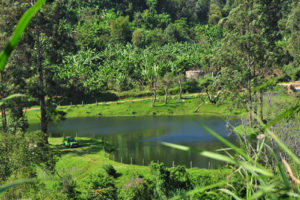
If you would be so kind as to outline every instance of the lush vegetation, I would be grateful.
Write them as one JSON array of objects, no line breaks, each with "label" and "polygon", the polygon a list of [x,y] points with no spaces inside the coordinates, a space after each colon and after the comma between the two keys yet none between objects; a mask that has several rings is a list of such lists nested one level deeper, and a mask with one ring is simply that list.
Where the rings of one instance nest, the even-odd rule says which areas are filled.
[{"label": "lush vegetation", "polygon": [[[293,86],[289,86],[289,94],[276,84],[283,82],[296,81],[300,76],[300,3],[296,0],[149,0],[103,1],[58,0],[44,1],[0,0],[0,50],[0,96],[1,120],[0,145],[0,185],[0,199],[20,199],[24,198],[45,199],[193,199],[300,199],[299,164],[299,135],[300,107],[299,94],[295,93]],[[163,164],[153,164],[149,167],[125,165],[108,160],[102,151],[107,144],[100,140],[80,138],[82,146],[77,149],[65,149],[60,145],[62,138],[48,138],[48,123],[68,117],[87,116],[182,115],[195,113],[243,115],[241,126],[235,128],[241,146],[236,146],[220,137],[204,125],[205,129],[229,147],[233,152],[223,155],[168,143],[163,144],[172,148],[197,152],[201,155],[227,162],[223,170],[186,169],[180,166],[168,168]],[[189,70],[198,70],[204,75],[198,80],[186,79],[185,72]],[[27,132],[28,120],[32,123],[41,122],[41,132]],[[102,101],[131,100],[145,97],[145,101],[103,104]],[[40,105],[38,110],[23,111],[34,105]],[[196,93],[193,97],[183,93]],[[79,105],[84,102],[95,104]],[[12,39],[7,43],[10,34]],[[79,169],[72,171],[75,166]]]},{"label": "lush vegetation", "polygon": [[[233,174],[231,169],[200,170],[196,168],[187,169],[182,166],[177,166],[173,168],[168,168],[163,164],[152,163],[147,166],[128,165],[113,161],[108,158],[108,154],[103,152],[103,144],[100,139],[80,138],[77,139],[81,145],[81,148],[65,149],[61,144],[63,138],[50,138],[49,140],[52,147],[60,150],[62,154],[61,158],[57,163],[57,175],[46,182],[45,186],[46,190],[43,190],[38,194],[40,199],[46,195],[50,198],[69,199],[67,198],[80,199],[149,199],[154,199],[169,198],[179,194],[183,195],[185,191],[190,189],[218,183],[219,181],[223,181],[230,177],[232,184],[238,185],[239,177]],[[41,170],[39,176],[45,179],[49,178]],[[205,196],[208,191],[196,193],[200,196]],[[221,193],[216,190],[212,189],[211,192]],[[99,190],[100,187],[104,190]],[[48,191],[46,194],[44,191]]]}]

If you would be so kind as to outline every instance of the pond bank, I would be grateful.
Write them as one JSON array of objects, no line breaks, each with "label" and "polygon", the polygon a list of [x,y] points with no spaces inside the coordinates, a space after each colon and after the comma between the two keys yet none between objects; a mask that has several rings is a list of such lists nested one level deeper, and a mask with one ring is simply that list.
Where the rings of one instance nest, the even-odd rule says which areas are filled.
[{"label": "pond bank", "polygon": [[[82,145],[78,148],[67,148],[63,147],[62,142],[62,137],[57,138],[49,138],[49,142],[53,148],[57,149],[61,152],[61,156],[56,165],[57,172],[60,174],[64,171],[69,173],[76,182],[81,192],[83,189],[86,181],[87,181],[90,174],[105,173],[102,167],[105,165],[110,164],[114,167],[119,175],[115,180],[117,188],[121,188],[124,184],[128,183],[131,178],[141,176],[148,178],[151,176],[151,170],[149,166],[142,166],[136,165],[124,164],[120,162],[116,162],[108,158],[109,154],[102,152],[102,143],[101,139],[94,139],[82,137],[78,137],[79,144]],[[188,168],[187,171],[190,175],[192,179],[199,179],[199,177],[204,177],[206,181],[209,180],[213,183],[220,181],[220,179],[224,179],[232,173],[231,169],[224,168],[220,169],[210,169]],[[53,181],[47,181],[47,187],[53,187],[55,179],[50,179]],[[43,179],[47,179],[47,176],[42,172],[39,173],[39,178]]]},{"label": "pond bank", "polygon": [[[95,104],[80,105],[58,106],[58,110],[66,113],[66,118],[91,117],[102,117],[125,116],[165,116],[188,115],[195,115],[218,116],[223,117],[228,116],[237,118],[241,116],[246,112],[242,109],[236,109],[232,111],[228,109],[230,105],[229,102],[227,104],[217,105],[209,103],[205,103],[201,105],[198,111],[194,113],[195,109],[201,104],[201,99],[196,96],[184,96],[184,99],[179,99],[175,96],[171,96],[168,101],[168,104],[164,104],[163,97],[159,97],[154,107],[151,107],[152,100],[147,98],[146,99],[130,100],[125,101],[121,102],[111,102]],[[25,111],[28,119],[31,124],[39,122],[40,118],[40,112],[38,108]]]}]

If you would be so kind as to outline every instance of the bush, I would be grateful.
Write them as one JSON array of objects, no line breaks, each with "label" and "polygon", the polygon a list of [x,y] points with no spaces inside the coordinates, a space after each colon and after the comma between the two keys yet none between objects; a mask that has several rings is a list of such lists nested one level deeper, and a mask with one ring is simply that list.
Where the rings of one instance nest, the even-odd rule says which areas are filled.
[{"label": "bush", "polygon": [[112,179],[110,177],[100,174],[92,175],[91,174],[85,184],[85,190],[83,193],[82,198],[88,200],[112,200],[117,199],[117,191]]},{"label": "bush", "polygon": [[192,188],[192,183],[188,174],[185,167],[183,166],[177,166],[173,168],[168,169],[165,165],[164,163],[159,164],[153,163],[151,163],[151,171],[154,176],[153,178],[154,188],[154,193],[155,197],[161,198],[163,196],[169,197],[172,194],[180,190],[187,190]]},{"label": "bush", "polygon": [[109,176],[116,177],[116,171],[112,165],[111,164],[107,164],[102,167]]},{"label": "bush", "polygon": [[187,190],[192,188],[192,184],[188,173],[187,172],[185,167],[183,166],[177,166],[175,167],[170,169],[170,179],[171,185],[173,189],[174,190],[178,189],[182,189]]},{"label": "bush", "polygon": [[124,185],[121,190],[119,195],[119,199],[128,200],[136,199],[139,200],[151,200],[152,198],[152,192],[148,183],[142,178],[133,178],[127,183],[129,184]]}]

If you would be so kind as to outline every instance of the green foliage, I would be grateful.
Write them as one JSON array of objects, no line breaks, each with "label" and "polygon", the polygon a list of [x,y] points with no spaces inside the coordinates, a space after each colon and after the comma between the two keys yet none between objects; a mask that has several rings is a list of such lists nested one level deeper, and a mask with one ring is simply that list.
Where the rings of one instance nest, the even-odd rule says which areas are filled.
[{"label": "green foliage", "polygon": [[164,35],[162,29],[158,28],[156,28],[153,30],[148,31],[147,35],[146,36],[146,44],[151,47],[159,47],[165,44],[165,40]]},{"label": "green foliage", "polygon": [[152,193],[151,188],[147,182],[142,178],[134,178],[132,179],[131,179],[122,187],[118,197],[123,200],[139,199],[140,200],[148,200],[152,199]]},{"label": "green foliage", "polygon": [[66,82],[65,87],[76,91],[82,93],[90,94],[96,91],[99,92],[102,90],[104,83],[100,81],[101,77],[105,78],[100,73],[100,66],[98,65],[100,58],[98,54],[94,50],[88,49],[84,51],[79,51],[77,54],[68,56],[65,57],[61,65],[55,66],[55,70],[57,71],[57,75],[56,79]]},{"label": "green foliage", "polygon": [[[1,178],[0,182],[10,182],[15,181],[20,179],[37,178],[37,168],[40,167],[41,169],[54,174],[55,169],[55,165],[58,158],[58,152],[50,147],[45,145],[43,141],[43,135],[39,132],[29,132],[27,133],[17,132],[14,134],[6,134],[0,133],[0,139],[1,143],[0,148],[0,157],[2,162],[0,169]],[[8,191],[6,195],[18,198],[26,197],[27,192],[31,191],[28,189],[37,187],[38,182],[32,182],[34,183],[23,184],[15,188]]]},{"label": "green foliage", "polygon": [[152,162],[151,165],[151,171],[154,176],[154,181],[153,179],[154,187],[154,196],[157,198],[165,198],[170,196],[179,190],[188,190],[192,188],[192,184],[190,179],[190,175],[186,171],[185,167],[181,166],[177,166],[173,168],[168,169],[165,165],[164,163],[157,164]]},{"label": "green foliage", "polygon": [[112,200],[117,199],[117,193],[115,185],[114,185],[113,181],[110,177],[100,174],[91,174],[88,179],[85,185],[85,190],[82,196],[82,198],[89,200],[105,200],[107,199]]},{"label": "green foliage", "polygon": [[219,44],[221,39],[223,38],[223,29],[217,26],[199,25],[198,25],[194,27],[195,40],[198,42],[202,43],[207,44],[207,47],[213,47]]},{"label": "green foliage", "polygon": [[[264,109],[258,107],[260,95],[274,86],[272,81],[266,81],[281,72],[285,72],[285,80],[297,80],[299,76],[299,5],[298,1],[262,0],[255,1],[211,0],[165,0],[91,1],[67,0],[48,1],[29,27],[30,31],[24,35],[15,53],[11,54],[19,41],[24,30],[33,16],[45,1],[40,0],[26,12],[17,25],[17,20],[30,5],[24,1],[1,0],[0,35],[0,45],[3,50],[0,55],[0,100],[2,115],[2,127],[6,125],[6,112],[9,112],[7,127],[3,128],[6,133],[1,134],[0,153],[1,160],[0,171],[1,184],[21,178],[36,178],[36,168],[47,169],[53,173],[56,160],[56,152],[42,140],[46,135],[39,133],[23,133],[27,127],[27,122],[22,109],[29,104],[22,99],[11,99],[11,94],[20,93],[29,94],[42,100],[46,99],[46,121],[56,120],[53,114],[58,114],[54,97],[73,103],[118,99],[118,97],[107,92],[108,88],[117,91],[120,98],[150,96],[157,84],[167,90],[178,81],[182,80],[184,71],[195,68],[200,68],[206,73],[217,72],[217,77],[206,77],[198,81],[181,82],[183,91],[194,92],[204,91],[212,104],[208,104],[200,111],[212,113],[225,113],[226,106],[211,105],[224,100],[233,99],[233,106],[245,108],[249,111],[250,122],[254,122],[256,126],[249,126],[256,142],[242,146],[253,145],[257,152],[246,151],[229,143],[210,130],[207,130],[235,150],[236,154],[231,157],[209,152],[199,152],[203,155],[228,162],[241,176],[232,178],[232,182],[225,181],[227,188],[222,188],[224,181],[204,176],[196,185],[202,188],[192,188],[190,178],[184,168],[178,167],[169,169],[162,165],[152,166],[154,174],[151,181],[140,178],[133,179],[121,189],[120,197],[124,199],[149,199],[154,197],[164,199],[178,194],[182,198],[217,199],[240,198],[285,198],[289,195],[298,197],[299,189],[290,179],[277,157],[277,152],[268,147],[269,143],[255,138],[259,133],[268,135],[271,142],[275,143],[294,170],[293,166],[299,164],[299,159],[269,128],[284,120],[294,118],[294,113],[299,111],[299,103],[292,105],[277,117],[266,118],[261,124],[252,114]],[[41,183],[25,183],[8,190],[3,198],[12,199],[30,198],[41,199],[76,199],[78,195],[75,190],[77,186],[71,177],[65,176],[63,183],[57,189],[61,194],[52,193],[48,197]],[[143,102],[108,107],[107,105],[85,106],[72,113],[73,107],[63,107],[72,116],[85,113],[94,116],[100,112],[106,115],[131,115],[135,112],[139,115],[166,114],[165,110],[171,108],[157,103],[161,108],[147,108]],[[90,176],[83,198],[92,199],[117,199],[116,187],[109,177],[101,175]],[[200,100],[188,99],[184,100],[172,99],[177,108],[172,108],[175,114],[190,114]],[[264,167],[263,151],[277,164],[272,166],[272,174],[269,167]],[[115,174],[113,166],[105,166],[109,174]],[[15,25],[16,29],[7,46],[5,44]],[[179,89],[177,85],[169,90],[171,94],[177,93]],[[164,91],[158,89],[157,94],[162,95]],[[131,90],[142,90],[138,94]],[[8,63],[8,56],[13,55]],[[2,69],[7,62],[7,68]]]},{"label": "green foliage", "polygon": [[222,13],[220,7],[214,3],[211,3],[210,6],[209,15],[209,19],[208,23],[211,25],[215,25],[218,24],[219,21],[222,17]]},{"label": "green foliage", "polygon": [[14,187],[18,185],[33,181],[35,180],[26,179],[28,180],[22,180],[16,181],[12,183],[3,185],[0,187],[0,194],[4,193],[4,192],[10,188]]},{"label": "green foliage", "polygon": [[112,10],[101,10],[99,14],[95,10],[94,12],[96,13],[89,13],[89,15],[83,15],[80,17],[81,19],[76,28],[76,33],[75,37],[77,45],[79,46],[81,50],[91,49],[95,49],[99,50],[104,49],[107,45],[107,41],[111,38],[109,37],[110,29],[109,23],[117,18],[117,14]]},{"label": "green foliage", "polygon": [[140,48],[145,46],[145,35],[142,29],[137,29],[133,32],[132,36],[132,40],[131,40],[133,44],[133,46],[138,47]]},{"label": "green foliage", "polygon": [[291,55],[293,56],[295,64],[296,65],[300,63],[300,40],[300,26],[299,28],[300,20],[300,4],[299,2],[295,2],[293,5],[293,8],[289,17],[287,24],[287,29],[290,31],[289,48],[288,48]]},{"label": "green foliage", "polygon": [[[281,141],[277,134],[268,128],[282,120],[288,121],[291,116],[295,116],[299,111],[299,100],[292,107],[285,110],[285,112],[279,115],[272,121],[271,121],[266,125],[256,117],[260,124],[261,128],[260,135],[257,136],[256,143],[248,140],[244,140],[240,148],[236,146],[220,136],[205,125],[201,124],[202,127],[229,147],[235,151],[235,154],[226,154],[229,156],[225,156],[217,153],[197,150],[193,148],[175,144],[163,143],[164,145],[183,150],[188,151],[198,152],[200,155],[215,159],[224,161],[233,164],[235,170],[240,172],[240,176],[235,181],[231,179],[232,183],[227,183],[232,189],[223,188],[225,189],[218,189],[225,194],[236,199],[240,199],[244,197],[253,199],[260,198],[272,199],[291,198],[291,199],[299,197],[299,188],[297,188],[297,181],[293,174],[291,166],[293,166],[293,170],[297,170],[297,166],[300,162],[299,158]],[[288,171],[288,172],[283,171],[283,166],[279,160],[279,158],[270,146],[269,139],[274,140],[282,152],[286,153],[288,158],[282,158],[282,162]],[[270,165],[266,162],[264,162],[265,156],[271,156],[274,162],[274,163]],[[205,195],[215,191],[210,191],[200,195],[198,198],[209,198]],[[250,157],[252,152],[247,150],[249,145],[253,149],[253,157]],[[289,165],[285,159],[289,159],[290,163]],[[291,180],[288,180],[288,176],[290,176]],[[272,168],[272,173],[270,172],[270,168]],[[204,187],[206,191],[209,189]],[[215,193],[220,199],[220,196]],[[265,139],[269,136],[268,140]]]},{"label": "green foliage", "polygon": [[129,22],[129,18],[128,16],[126,17],[121,16],[110,22],[110,35],[113,42],[117,43],[121,43],[125,44],[131,40],[131,30]]},{"label": "green foliage", "polygon": [[175,32],[176,34],[175,35],[177,39],[177,41],[184,41],[188,39],[189,39],[189,30],[187,22],[187,19],[185,18],[179,18],[181,19],[176,20],[173,25],[174,25],[176,32]]},{"label": "green foliage", "polygon": [[68,200],[66,199],[75,200],[80,199],[80,194],[82,193],[78,191],[78,186],[76,182],[70,173],[65,173],[65,170],[63,169],[61,174],[57,177],[53,177],[51,178],[56,180],[54,182],[53,180],[53,185],[51,188],[41,187],[40,188],[41,190],[37,193],[36,193],[31,196],[37,198],[42,199],[46,198],[53,199],[61,199]]},{"label": "green foliage", "polygon": [[218,91],[221,91],[223,82],[221,82],[219,77],[211,77],[207,76],[199,80],[199,84],[201,91],[205,92],[207,96],[208,101],[211,103],[215,104],[219,102],[220,92]]},{"label": "green foliage", "polygon": [[18,23],[14,32],[11,39],[10,40],[3,51],[1,51],[0,56],[0,70],[1,72],[7,61],[12,52],[16,47],[20,40],[22,35],[33,16],[34,16],[46,1],[47,0],[39,0],[36,4],[26,11]]}]

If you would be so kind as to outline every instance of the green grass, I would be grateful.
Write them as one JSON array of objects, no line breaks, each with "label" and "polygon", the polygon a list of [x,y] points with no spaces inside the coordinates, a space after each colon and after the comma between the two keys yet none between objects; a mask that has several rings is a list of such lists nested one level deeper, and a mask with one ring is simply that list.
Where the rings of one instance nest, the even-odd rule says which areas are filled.
[{"label": "green grass", "polygon": [[[77,138],[78,143],[79,141],[80,147],[78,148],[67,148],[62,145],[62,137],[58,138],[49,138],[49,142],[53,148],[59,149],[61,156],[59,160],[56,165],[56,169],[59,175],[66,174],[70,174],[76,182],[80,190],[82,190],[89,175],[92,174],[101,173],[106,174],[102,167],[107,164],[111,164],[116,169],[118,176],[115,180],[116,188],[120,188],[132,178],[141,175],[145,177],[151,177],[150,166],[140,166],[136,165],[124,164],[110,160],[108,153],[104,153],[101,139],[94,139],[82,137]],[[209,176],[212,180],[222,177],[224,178],[232,172],[230,169],[204,169],[192,168],[188,170],[192,178],[196,179],[200,177],[205,177]],[[39,171],[39,178],[46,181],[46,187],[55,187],[55,182],[58,178],[58,176],[49,178],[48,176],[41,171]]]},{"label": "green grass", "polygon": [[[221,105],[217,105],[209,103],[203,104],[196,114],[194,111],[201,102],[200,94],[188,94],[184,95],[184,99],[179,99],[177,95],[173,96],[169,96],[167,105],[164,104],[164,96],[158,96],[158,100],[156,102],[155,107],[151,107],[152,97],[145,97],[146,100],[140,101],[133,101],[138,100],[142,98],[134,99],[124,99],[128,102],[108,102],[101,104],[93,104],[65,106],[58,106],[58,110],[66,112],[66,118],[87,117],[106,117],[129,116],[157,116],[192,115],[221,116],[240,117],[246,113],[245,109],[235,109],[231,111],[228,108],[233,106],[228,102]],[[272,97],[270,113],[278,112],[279,105],[285,104],[287,105],[295,100],[295,98],[287,95],[274,95]],[[38,105],[25,112],[26,115],[30,124],[35,124],[40,122],[40,111]],[[270,110],[267,103],[267,97],[264,97],[264,113]]]},{"label": "green grass", "polygon": [[[85,180],[87,179],[89,174],[96,173],[106,173],[102,168],[103,165],[108,164],[112,164],[117,171],[122,175],[118,177],[116,181],[117,184],[121,184],[130,177],[133,173],[147,174],[151,173],[149,167],[143,166],[132,165],[128,165],[112,161],[108,158],[109,154],[103,152],[103,148],[101,139],[77,138],[80,146],[79,148],[67,148],[62,145],[62,137],[58,138],[49,138],[49,142],[53,148],[57,148],[61,152],[61,156],[59,160],[56,165],[56,169],[59,174],[66,173],[71,174],[74,179],[77,183],[80,188],[85,184]],[[39,177],[43,179],[47,179],[47,176],[40,171]],[[48,181],[48,186],[51,186],[53,184],[53,180]]]},{"label": "green grass", "polygon": [[[171,96],[168,100],[168,105],[164,104],[164,96],[159,96],[156,102],[155,107],[151,107],[152,100],[149,99],[142,101],[116,102],[112,102],[101,104],[74,105],[68,106],[59,106],[57,110],[63,111],[67,113],[66,118],[87,117],[94,117],[96,116],[101,117],[124,116],[154,116],[187,115],[203,115],[220,116],[224,116],[229,115],[238,117],[245,113],[245,111],[241,109],[237,109],[231,112],[227,109],[229,104],[217,105],[207,103],[202,105],[197,113],[194,113],[194,111],[198,106],[202,102],[200,98],[196,96],[185,96],[184,99],[180,99],[176,96]],[[26,115],[30,123],[38,123],[40,119],[40,110],[30,110],[26,111]]]}]

